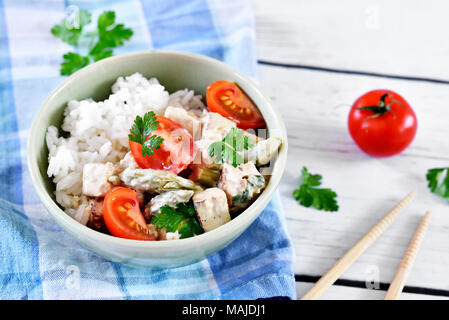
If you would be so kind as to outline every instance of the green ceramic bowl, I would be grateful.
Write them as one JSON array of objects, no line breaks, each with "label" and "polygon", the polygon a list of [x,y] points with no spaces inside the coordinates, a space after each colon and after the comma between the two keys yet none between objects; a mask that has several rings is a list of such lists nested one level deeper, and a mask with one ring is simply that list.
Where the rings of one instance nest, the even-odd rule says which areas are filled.
[{"label": "green ceramic bowl", "polygon": [[[33,184],[42,202],[57,224],[88,248],[109,260],[130,265],[163,268],[185,265],[199,260],[225,247],[245,231],[258,216],[267,204],[279,183],[285,167],[287,152],[287,138],[285,126],[278,111],[273,106],[269,98],[259,89],[255,83],[237,71],[217,60],[199,55],[168,51],[144,51],[107,58],[84,68],[66,79],[47,98],[38,112],[33,122],[28,143],[28,166]],[[191,238],[169,241],[139,241],[118,238],[92,230],[68,216],[55,201],[54,192],[55,186],[46,174],[48,163],[48,152],[45,140],[46,130],[50,125],[61,126],[64,108],[70,99],[83,99],[91,97],[95,100],[102,100],[108,97],[111,86],[119,76],[130,75],[138,71],[147,77],[156,77],[169,92],[186,88],[193,89],[204,96],[208,85],[217,80],[227,80],[234,81],[248,94],[258,107],[265,118],[270,135],[282,137],[283,143],[278,157],[273,167],[272,176],[266,188],[256,201],[240,215],[228,223],[210,232]]]}]

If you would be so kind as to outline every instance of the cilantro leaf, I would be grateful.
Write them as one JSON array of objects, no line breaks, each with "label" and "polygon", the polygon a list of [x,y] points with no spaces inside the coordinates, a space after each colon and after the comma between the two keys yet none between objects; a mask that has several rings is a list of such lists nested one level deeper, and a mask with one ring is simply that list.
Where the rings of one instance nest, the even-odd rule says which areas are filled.
[{"label": "cilantro leaf", "polygon": [[176,210],[190,217],[194,216],[197,213],[192,205],[188,205],[185,203],[178,203],[176,206]]},{"label": "cilantro leaf", "polygon": [[330,211],[338,211],[339,207],[336,200],[337,194],[330,189],[322,188],[315,188],[321,185],[322,176],[317,174],[313,174],[309,173],[306,167],[303,167],[302,172],[302,180],[301,184],[299,188],[294,190],[293,193],[294,198],[302,205],[306,207],[310,207],[312,206],[319,210]]},{"label": "cilantro leaf", "polygon": [[177,211],[168,205],[165,205],[160,208],[160,212],[152,217],[151,223],[161,230],[161,229],[165,228],[167,232],[176,232],[180,224],[186,219],[185,215]]},{"label": "cilantro leaf", "polygon": [[82,56],[76,53],[70,52],[68,53],[67,53],[63,56],[64,60],[61,65],[61,67],[60,71],[61,75],[69,75],[82,68],[89,64],[89,58],[87,57]]},{"label": "cilantro leaf", "polygon": [[318,174],[313,174],[309,173],[306,167],[303,167],[302,172],[302,178],[303,184],[311,186],[320,186],[321,184],[321,182],[322,176]]},{"label": "cilantro leaf", "polygon": [[97,61],[112,55],[112,51],[111,48],[117,47],[123,45],[125,40],[129,40],[133,34],[133,32],[131,29],[125,28],[123,24],[114,25],[115,21],[115,12],[111,11],[107,11],[102,14],[98,17],[97,25],[98,35],[98,41],[92,49],[90,50],[89,55],[93,57],[94,61]]},{"label": "cilantro leaf", "polygon": [[143,143],[142,148],[142,153],[144,156],[147,155],[149,156],[154,154],[154,150],[157,149],[159,149],[164,140],[162,137],[156,135],[152,135]]},{"label": "cilantro leaf", "polygon": [[61,39],[62,41],[74,46],[78,45],[78,43],[82,33],[83,27],[91,22],[91,15],[88,11],[84,10],[80,10],[76,15],[74,21],[70,21],[65,18],[62,20],[60,24],[56,25],[51,29],[51,33],[55,36]]},{"label": "cilantro leaf", "polygon": [[[87,52],[86,57],[80,54],[68,53],[69,56],[64,55],[64,61],[61,65],[61,75],[69,75],[92,62],[95,62],[113,55],[113,48],[123,45],[125,41],[129,40],[133,36],[133,31],[122,24],[115,24],[115,12],[111,11],[107,11],[98,16],[96,29],[92,32],[83,33],[83,27],[87,25],[91,22],[91,14],[85,10],[80,10],[76,15],[72,21],[67,18],[63,19],[60,24],[55,25],[51,30],[52,34],[68,44],[75,46],[79,44],[89,43],[88,48],[80,48],[81,51]],[[86,38],[91,39],[88,41],[79,41]]]},{"label": "cilantro leaf", "polygon": [[203,233],[203,230],[196,218],[192,217],[191,217],[180,227],[178,231],[181,235],[180,239],[185,238],[193,237],[194,235],[198,235]]},{"label": "cilantro leaf", "polygon": [[182,238],[186,238],[203,233],[203,230],[198,222],[195,217],[196,211],[191,203],[178,203],[175,209],[167,205],[162,206],[160,209],[161,212],[153,217],[151,223],[157,227],[160,230],[165,228],[167,232],[174,232],[178,231]]},{"label": "cilantro leaf", "polygon": [[125,40],[129,40],[133,34],[132,30],[128,28],[125,28],[123,24],[116,24],[113,28],[109,29],[99,29],[100,43],[107,47],[117,47],[123,45]]},{"label": "cilantro leaf", "polygon": [[51,29],[51,33],[55,36],[59,38],[61,38],[62,41],[74,46],[78,44],[79,39],[81,35],[81,30],[79,29],[71,28],[73,29],[68,29],[63,22],[61,25],[56,25]]},{"label": "cilantro leaf", "polygon": [[236,128],[232,128],[228,134],[220,141],[215,142],[210,145],[208,149],[209,154],[211,157],[215,156],[215,161],[217,164],[226,163],[230,164],[236,167],[244,162],[244,158],[239,152],[250,149],[250,148],[254,147],[254,143],[250,141],[248,136],[244,134],[243,130]]},{"label": "cilantro leaf", "polygon": [[132,127],[130,128],[129,140],[136,142],[142,145],[142,156],[150,156],[154,154],[154,149],[159,149],[164,140],[163,138],[157,135],[153,135],[149,136],[151,132],[152,132],[158,128],[159,122],[158,122],[154,112],[150,111],[145,114],[143,118],[139,116],[137,116]]},{"label": "cilantro leaf", "polygon": [[223,142],[230,146],[236,151],[242,151],[254,146],[252,142],[250,141],[248,136],[244,134],[243,130],[236,128],[232,128],[228,134],[227,134],[223,140]]},{"label": "cilantro leaf", "polygon": [[432,193],[434,193],[440,196],[449,200],[449,168],[435,168],[433,169],[429,169],[426,175],[426,178],[428,182],[428,186]]},{"label": "cilantro leaf", "polygon": [[97,25],[99,29],[105,29],[115,23],[115,12],[111,11],[106,11],[99,16],[97,20]]},{"label": "cilantro leaf", "polygon": [[95,62],[112,56],[113,55],[113,51],[114,50],[110,49],[101,48],[101,50],[94,51],[90,51],[89,54]]}]

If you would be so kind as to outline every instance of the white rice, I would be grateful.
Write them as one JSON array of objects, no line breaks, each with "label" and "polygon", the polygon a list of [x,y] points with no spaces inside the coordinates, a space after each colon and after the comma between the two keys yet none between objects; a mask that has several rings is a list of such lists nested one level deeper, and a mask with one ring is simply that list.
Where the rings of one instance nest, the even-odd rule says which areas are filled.
[{"label": "white rice", "polygon": [[199,116],[203,115],[203,111],[206,109],[202,101],[202,95],[195,95],[194,90],[185,89],[181,90],[175,92],[169,96],[169,98],[167,106],[180,107],[184,108],[189,111]]},{"label": "white rice", "polygon": [[96,102],[91,99],[79,101],[73,100],[69,102],[65,110],[62,130],[69,133],[68,138],[61,137],[57,128],[53,126],[49,126],[46,137],[46,141],[49,151],[49,164],[47,172],[48,176],[53,178],[56,188],[55,194],[57,202],[64,208],[67,213],[81,223],[86,224],[88,219],[85,208],[87,204],[87,198],[82,195],[82,174],[83,166],[87,163],[100,163],[111,162],[115,163],[121,160],[128,150],[128,137],[129,131],[137,115],[143,116],[147,111],[153,111],[159,115],[163,115],[167,106],[181,107],[200,115],[205,109],[201,95],[195,95],[193,90],[185,89],[169,94],[156,78],[147,79],[138,73],[125,77],[119,77],[112,87],[112,93],[107,100]]}]

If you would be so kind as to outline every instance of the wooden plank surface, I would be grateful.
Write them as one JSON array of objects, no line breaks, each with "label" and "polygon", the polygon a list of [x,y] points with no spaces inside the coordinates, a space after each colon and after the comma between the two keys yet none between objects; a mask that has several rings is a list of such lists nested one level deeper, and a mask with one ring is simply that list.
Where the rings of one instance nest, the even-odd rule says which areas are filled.
[{"label": "wooden plank surface", "polygon": [[[328,300],[383,300],[386,292],[382,290],[368,289],[357,288],[345,286],[341,286],[335,285],[327,290],[323,295],[321,299]],[[408,293],[402,293],[399,300],[445,300],[446,298],[441,296],[433,295],[422,294]],[[311,288],[313,284],[309,283],[303,283],[297,282],[296,289],[298,297],[302,296]]]},{"label": "wooden plank surface", "polygon": [[[289,137],[289,151],[287,167],[280,188],[289,229],[296,251],[295,273],[316,276],[323,274],[400,199],[414,189],[418,194],[414,202],[378,240],[358,260],[344,275],[345,279],[364,281],[373,277],[386,284],[391,281],[419,221],[428,208],[434,213],[429,229],[406,285],[444,290],[449,290],[449,275],[446,271],[449,264],[449,203],[429,193],[424,175],[429,168],[449,166],[449,107],[449,85],[420,81],[412,81],[283,67],[260,64],[260,75],[262,87],[270,96],[281,113],[286,124]],[[404,76],[434,77],[449,80],[449,41],[439,41],[449,26],[447,15],[449,2],[435,1],[425,11],[419,1],[408,1],[406,13],[402,5],[385,1],[282,1],[282,5],[276,2],[263,0],[256,2],[256,27],[260,60],[284,64],[310,65],[349,70],[392,73]],[[348,133],[346,123],[349,106],[360,95],[375,88],[389,88],[403,95],[418,115],[418,133],[412,145],[399,156],[383,159],[372,158],[360,152]],[[327,213],[301,207],[290,194],[298,186],[302,166],[307,166],[311,172],[323,174],[324,186],[333,188],[339,195],[340,210],[336,213]],[[362,26],[363,15],[369,5],[377,6],[381,13],[381,28],[374,30]],[[354,298],[377,298],[368,290],[357,289]],[[415,20],[419,15],[423,20],[418,24]],[[399,50],[383,50],[393,47]]]},{"label": "wooden plank surface", "polygon": [[398,1],[378,0],[343,0],[339,1],[325,0],[284,0],[280,1],[256,0],[256,22],[257,42],[260,59],[288,63],[293,63],[398,74],[413,76],[430,76],[449,80],[449,41],[447,41],[449,2],[444,0],[421,1],[417,0]]}]

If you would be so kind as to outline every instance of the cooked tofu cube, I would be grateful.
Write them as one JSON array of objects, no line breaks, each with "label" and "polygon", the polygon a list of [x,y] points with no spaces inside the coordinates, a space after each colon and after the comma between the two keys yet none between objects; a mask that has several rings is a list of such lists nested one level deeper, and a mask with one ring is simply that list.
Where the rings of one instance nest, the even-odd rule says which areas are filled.
[{"label": "cooked tofu cube", "polygon": [[167,232],[166,235],[166,240],[177,240],[181,238],[181,233],[180,235],[178,231],[174,232]]},{"label": "cooked tofu cube", "polygon": [[216,188],[210,188],[203,191],[196,192],[193,197],[193,201],[196,212],[197,212],[198,218],[203,229],[206,232],[210,231],[230,221],[231,219],[229,212],[228,204],[227,200],[226,195],[223,190]]},{"label": "cooked tofu cube", "polygon": [[217,170],[221,168],[221,164],[217,164],[215,161],[215,156],[210,156],[209,151],[209,146],[216,141],[214,141],[206,139],[202,139],[200,140],[195,142],[198,149],[197,155],[196,156],[193,162],[193,164],[198,165],[200,165],[206,168],[215,169]]},{"label": "cooked tofu cube", "polygon": [[139,168],[139,167],[134,158],[131,152],[132,151],[129,151],[120,162],[119,165],[123,170],[127,168]]},{"label": "cooked tofu cube", "polygon": [[243,134],[244,136],[248,136],[250,142],[251,142],[255,145],[259,142],[265,140],[264,138],[253,133],[251,133],[256,131],[252,130],[251,131],[253,132],[245,131],[244,129]]},{"label": "cooked tofu cube", "polygon": [[[196,141],[196,145],[198,149],[195,159],[193,160],[192,164],[201,166],[202,167],[213,170],[220,170],[222,167],[222,163],[216,163],[216,153],[212,156],[210,155],[209,148],[215,141],[204,139],[200,139],[202,140]],[[242,156],[242,161],[245,153],[239,150],[238,154]],[[217,152],[221,151],[219,145]]]},{"label": "cooked tofu cube", "polygon": [[184,108],[168,106],[165,111],[165,116],[176,122],[185,128],[192,136],[196,140],[201,139],[201,123],[199,118],[194,114],[185,110]]},{"label": "cooked tofu cube", "polygon": [[226,163],[223,166],[220,178],[218,183],[218,187],[222,189],[226,194],[230,205],[234,205],[232,199],[237,196],[247,193],[247,181],[243,177],[242,171]]},{"label": "cooked tofu cube", "polygon": [[177,206],[175,204],[188,202],[195,192],[191,190],[174,190],[172,191],[168,191],[154,197],[150,200],[149,204],[150,214],[152,215],[156,214],[160,212],[160,208],[165,205],[168,205],[174,208]]},{"label": "cooked tofu cube", "polygon": [[94,197],[101,197],[105,196],[108,191],[112,189],[113,185],[108,181],[109,177],[113,176],[115,172],[115,166],[111,163],[101,164],[103,163],[89,163],[84,165],[83,170],[83,184],[82,191],[84,195]]},{"label": "cooked tofu cube", "polygon": [[273,158],[278,154],[278,150],[282,142],[282,139],[277,137],[271,137],[266,140],[262,140],[258,142],[255,146],[248,151],[245,156],[246,160],[254,162],[260,166],[267,164]]},{"label": "cooked tofu cube", "polygon": [[255,195],[259,194],[265,185],[265,179],[258,171],[253,162],[249,162],[236,167],[236,168],[231,165],[225,163],[223,167],[218,185],[226,194],[232,212],[246,207]]},{"label": "cooked tofu cube", "polygon": [[236,127],[236,124],[232,121],[224,117],[217,113],[210,112],[201,118],[202,123],[203,127],[202,132],[202,139],[210,140],[214,142],[222,140],[231,129]]},{"label": "cooked tofu cube", "polygon": [[164,228],[161,230],[159,230],[155,227],[154,226],[156,233],[157,231],[157,239],[160,240],[176,240],[181,238],[181,234],[178,231],[174,232],[166,232],[166,229]]},{"label": "cooked tofu cube", "polygon": [[248,162],[240,165],[236,168],[239,169],[242,173],[244,178],[248,178],[255,175],[260,175],[260,173],[253,162]]}]

